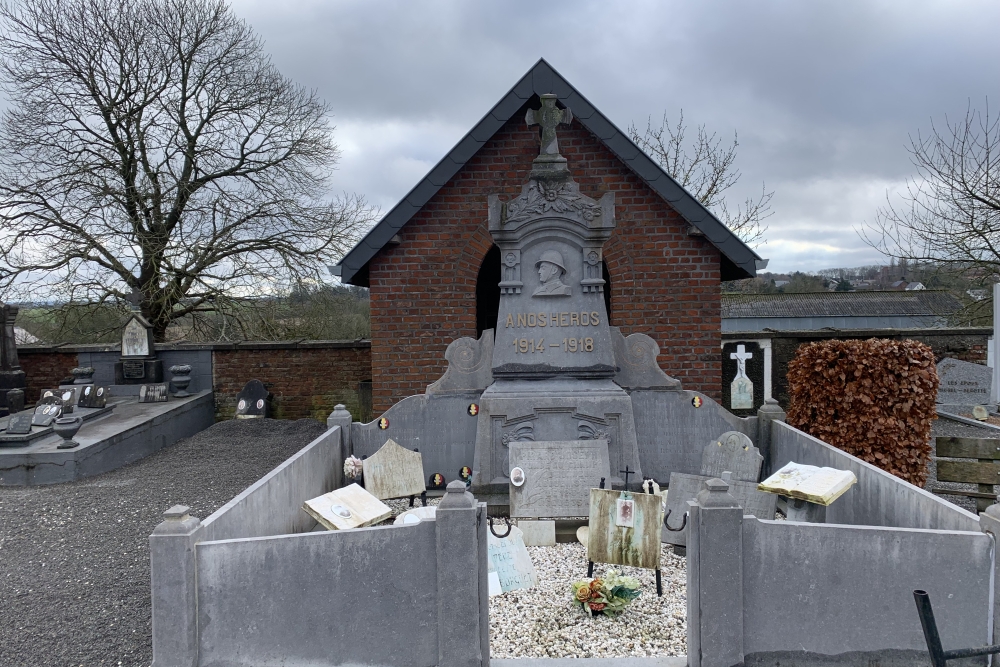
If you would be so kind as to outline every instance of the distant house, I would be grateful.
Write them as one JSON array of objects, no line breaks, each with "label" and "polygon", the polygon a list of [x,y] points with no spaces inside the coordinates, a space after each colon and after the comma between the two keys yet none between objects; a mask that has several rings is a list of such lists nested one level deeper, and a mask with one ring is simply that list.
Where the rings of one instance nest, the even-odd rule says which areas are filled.
[{"label": "distant house", "polygon": [[789,280],[777,280],[775,281],[774,282],[774,286],[778,288],[785,286],[789,284]]},{"label": "distant house", "polygon": [[899,280],[891,283],[888,289],[901,291],[906,290],[908,285],[907,281],[903,280]]},{"label": "distant house", "polygon": [[949,292],[925,290],[922,285],[919,290],[846,292],[824,292],[789,294],[722,294],[722,332],[803,331],[829,329],[881,329],[947,327],[948,317],[958,311],[962,304]]},{"label": "distant house", "polygon": [[917,291],[926,289],[924,285],[920,282],[911,282],[905,287],[905,291]]}]

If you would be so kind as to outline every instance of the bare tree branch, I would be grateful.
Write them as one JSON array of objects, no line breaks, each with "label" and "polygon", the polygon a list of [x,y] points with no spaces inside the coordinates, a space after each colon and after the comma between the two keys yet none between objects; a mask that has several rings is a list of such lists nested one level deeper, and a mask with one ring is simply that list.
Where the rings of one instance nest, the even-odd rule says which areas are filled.
[{"label": "bare tree branch", "polygon": [[36,296],[42,289],[71,301],[119,302],[133,292],[140,294],[140,308],[161,339],[170,322],[224,301],[302,283],[319,283],[321,271],[349,249],[372,219],[372,211],[359,196],[326,197],[327,181],[339,154],[328,122],[329,108],[316,94],[284,78],[271,63],[258,36],[221,0],[28,0],[0,3],[0,81],[12,104],[0,126],[0,290]]},{"label": "bare tree branch", "polygon": [[677,123],[673,126],[665,113],[659,126],[654,126],[650,118],[643,133],[632,124],[628,129],[631,139],[681,185],[724,223],[747,244],[755,247],[764,242],[764,235],[768,228],[762,222],[772,214],[770,206],[773,194],[762,184],[760,197],[747,199],[733,210],[728,207],[725,193],[739,182],[741,174],[735,164],[739,139],[735,135],[731,144],[724,145],[716,133],[709,134],[704,125],[697,126],[696,138],[687,143],[687,127],[681,110]]}]

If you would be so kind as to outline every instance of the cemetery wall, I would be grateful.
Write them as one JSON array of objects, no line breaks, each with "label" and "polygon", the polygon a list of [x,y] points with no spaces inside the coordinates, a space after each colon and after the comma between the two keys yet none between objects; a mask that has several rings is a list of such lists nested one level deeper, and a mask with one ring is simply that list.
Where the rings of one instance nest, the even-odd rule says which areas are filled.
[{"label": "cemetery wall", "polygon": [[[237,395],[247,381],[254,378],[261,380],[273,395],[272,416],[287,419],[312,418],[324,421],[337,403],[344,403],[357,414],[359,383],[371,380],[370,342],[366,341],[284,341],[280,342],[257,342],[156,345],[157,355],[163,360],[165,379],[169,379],[168,367],[176,363],[189,363],[193,366],[191,392],[214,389],[216,420],[227,419],[234,415]],[[102,384],[113,384],[113,363],[119,359],[118,345],[27,345],[18,347],[19,358],[27,380],[26,401],[30,404],[37,400],[44,389],[54,387],[78,365],[93,365],[97,370],[95,381]]]},{"label": "cemetery wall", "polygon": [[[376,415],[407,396],[419,393],[446,371],[445,348],[455,338],[476,336],[476,288],[478,272],[493,243],[487,229],[487,195],[498,194],[505,201],[520,194],[538,151],[538,129],[525,127],[523,112],[517,113],[427,202],[369,264],[374,408]],[[641,332],[652,336],[660,345],[659,365],[670,375],[681,380],[685,388],[700,391],[716,399],[720,397],[721,367],[718,352],[721,326],[720,253],[704,236],[688,234],[689,225],[578,121],[559,133],[559,146],[583,194],[598,199],[606,191],[615,192],[617,227],[603,250],[611,280],[611,324],[620,327],[624,335]]]},{"label": "cemetery wall", "polygon": [[987,340],[992,334],[992,329],[984,327],[964,327],[960,328],[939,328],[886,330],[882,329],[848,330],[749,332],[726,332],[722,334],[722,341],[770,338],[772,347],[772,395],[785,410],[789,407],[789,398],[787,378],[788,363],[793,359],[799,346],[804,343],[834,339],[841,340],[879,338],[898,340],[912,339],[930,346],[937,362],[946,357],[974,363],[987,364]]}]

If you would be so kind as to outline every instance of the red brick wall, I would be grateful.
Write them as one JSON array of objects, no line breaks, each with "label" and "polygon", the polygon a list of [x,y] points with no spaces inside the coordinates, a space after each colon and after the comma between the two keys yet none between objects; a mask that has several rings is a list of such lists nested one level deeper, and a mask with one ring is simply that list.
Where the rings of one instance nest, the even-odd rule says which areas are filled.
[{"label": "red brick wall", "polygon": [[26,405],[30,405],[38,401],[43,390],[57,387],[61,380],[71,375],[70,371],[78,365],[77,352],[69,352],[19,353],[18,358],[22,369],[25,373],[27,385],[25,399]]},{"label": "red brick wall", "polygon": [[368,344],[325,345],[313,348],[271,346],[265,343],[258,348],[213,349],[213,384],[216,395],[216,419],[231,418],[235,412],[236,396],[249,379],[260,379],[273,395],[273,417],[285,419],[314,418],[324,422],[337,403],[345,403],[358,419],[356,408],[358,382],[371,380],[371,356]]},{"label": "red brick wall", "polygon": [[[487,229],[487,195],[497,193],[505,201],[519,194],[538,150],[538,132],[526,127],[519,112],[400,230],[401,244],[383,248],[369,264],[375,414],[407,396],[421,392],[445,371],[444,353],[448,343],[461,336],[476,336],[476,279],[482,260],[493,243]],[[706,238],[687,236],[688,224],[576,120],[569,129],[559,129],[559,146],[584,194],[597,199],[606,191],[615,191],[617,228],[604,249],[611,279],[612,323],[626,335],[640,331],[653,337],[661,346],[660,365],[686,387],[720,398],[721,366],[718,351],[720,340],[720,253]]]}]

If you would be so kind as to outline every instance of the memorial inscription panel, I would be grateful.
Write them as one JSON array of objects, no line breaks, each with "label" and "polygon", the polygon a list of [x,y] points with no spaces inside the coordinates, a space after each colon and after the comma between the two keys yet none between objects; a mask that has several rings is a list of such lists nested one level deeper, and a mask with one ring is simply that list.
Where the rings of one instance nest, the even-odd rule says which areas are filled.
[{"label": "memorial inscription panel", "polygon": [[588,517],[590,509],[590,489],[599,487],[601,478],[611,478],[607,439],[537,442],[510,442],[510,466],[523,469],[524,483],[520,486],[510,485],[511,516],[521,518]]},{"label": "memorial inscription panel", "polygon": [[146,327],[137,319],[133,317],[125,326],[123,330],[121,342],[121,355],[124,357],[146,357],[150,356],[149,338]]}]

